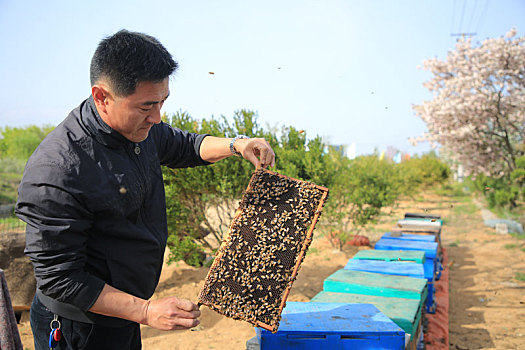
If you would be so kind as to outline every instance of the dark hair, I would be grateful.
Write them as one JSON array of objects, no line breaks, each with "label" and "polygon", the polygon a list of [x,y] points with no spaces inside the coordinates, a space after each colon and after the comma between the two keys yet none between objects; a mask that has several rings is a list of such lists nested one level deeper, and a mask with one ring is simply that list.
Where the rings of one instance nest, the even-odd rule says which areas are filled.
[{"label": "dark hair", "polygon": [[178,65],[173,59],[171,55],[161,43],[154,37],[141,33],[124,30],[118,32],[102,40],[99,44],[92,58],[90,69],[90,75],[91,85],[96,84],[102,78],[107,79],[111,87],[118,96],[128,96],[134,93],[138,83],[145,81],[159,82],[170,76],[177,69]]}]

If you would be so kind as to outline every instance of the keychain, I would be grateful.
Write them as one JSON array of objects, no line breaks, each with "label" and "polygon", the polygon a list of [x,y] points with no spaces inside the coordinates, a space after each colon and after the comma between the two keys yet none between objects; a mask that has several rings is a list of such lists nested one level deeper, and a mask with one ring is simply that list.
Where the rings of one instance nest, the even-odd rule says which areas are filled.
[{"label": "keychain", "polygon": [[58,343],[62,338],[62,333],[60,329],[61,328],[61,324],[59,320],[58,319],[58,315],[55,314],[53,319],[50,324],[51,332],[50,331],[49,342],[49,346],[50,350],[54,349],[58,344]]}]

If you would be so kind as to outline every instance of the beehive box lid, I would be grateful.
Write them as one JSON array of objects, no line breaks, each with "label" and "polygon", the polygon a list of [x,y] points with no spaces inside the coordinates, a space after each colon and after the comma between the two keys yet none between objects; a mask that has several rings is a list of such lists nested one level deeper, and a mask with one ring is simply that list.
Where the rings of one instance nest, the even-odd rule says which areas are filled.
[{"label": "beehive box lid", "polygon": [[425,222],[430,222],[434,223],[435,222],[442,226],[443,224],[443,220],[440,218],[432,218],[414,217],[405,217],[404,220],[413,220]]},{"label": "beehive box lid", "polygon": [[429,242],[435,242],[438,240],[438,236],[436,235],[431,234],[429,235],[413,234],[401,232],[387,232],[381,237],[384,238],[388,238],[406,240],[422,241]]},{"label": "beehive box lid", "polygon": [[399,227],[416,227],[420,228],[433,227],[441,228],[442,227],[442,223],[437,221],[428,221],[423,219],[411,218],[406,219],[397,220],[399,221],[397,223]]},{"label": "beehive box lid", "polygon": [[426,287],[427,281],[424,279],[401,276],[397,276],[375,273],[340,269],[325,279],[323,286],[324,291],[335,292],[347,292],[356,294],[375,295],[390,297],[395,297],[419,300],[421,303],[426,297]]},{"label": "beehive box lid", "polygon": [[404,345],[404,331],[376,307],[370,304],[333,303],[313,302],[288,302],[282,313],[281,325],[278,332],[273,334],[268,331],[263,329],[258,331],[264,345],[264,338],[274,338],[285,337],[295,339],[306,338],[310,337],[315,338],[316,335],[328,336],[333,335],[340,337],[346,337],[353,336],[357,337],[376,336],[393,336],[398,337]]},{"label": "beehive box lid", "polygon": [[420,227],[412,226],[408,227],[406,226],[402,227],[399,225],[397,225],[391,229],[391,232],[397,232],[415,234],[429,235],[428,234],[434,235],[439,237],[441,233],[441,228],[440,226],[432,227],[428,226],[424,227]]},{"label": "beehive box lid", "polygon": [[417,250],[424,251],[426,259],[436,259],[438,248],[438,243],[436,242],[413,241],[409,240],[404,240],[389,238],[381,238],[375,245],[375,249],[380,250]]},{"label": "beehive box lid", "polygon": [[349,270],[370,272],[401,276],[405,276],[417,278],[424,278],[424,269],[423,264],[413,262],[399,261],[390,261],[350,259],[344,269]]},{"label": "beehive box lid", "polygon": [[405,212],[404,218],[419,218],[436,219],[441,219],[441,216],[436,214],[420,213],[413,213],[407,212],[406,214]]},{"label": "beehive box lid", "polygon": [[418,300],[402,298],[377,296],[348,293],[327,292],[323,291],[312,298],[311,302],[346,303],[372,304],[393,321],[407,333],[413,336],[421,316],[421,311],[420,304]]},{"label": "beehive box lid", "polygon": [[391,251],[370,249],[372,250],[363,250],[359,251],[354,255],[354,259],[374,260],[393,261],[413,261],[419,263],[423,263],[426,254],[422,251],[393,250]]}]

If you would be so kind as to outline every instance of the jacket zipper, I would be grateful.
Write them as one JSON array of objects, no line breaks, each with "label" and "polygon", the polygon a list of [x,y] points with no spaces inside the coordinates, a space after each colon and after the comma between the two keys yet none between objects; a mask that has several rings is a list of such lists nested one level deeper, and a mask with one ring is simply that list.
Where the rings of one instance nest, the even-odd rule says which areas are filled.
[{"label": "jacket zipper", "polygon": [[134,158],[135,163],[139,169],[139,172],[142,179],[142,183],[144,184],[144,199],[139,211],[141,219],[143,224],[151,234],[155,236],[160,242],[162,242],[161,238],[157,235],[155,230],[150,226],[149,222],[145,216],[145,209],[144,204],[149,191],[151,186],[148,183],[146,176],[146,172],[143,167],[141,162],[139,156],[141,152],[141,149],[138,143],[134,143],[133,152],[132,158]]}]

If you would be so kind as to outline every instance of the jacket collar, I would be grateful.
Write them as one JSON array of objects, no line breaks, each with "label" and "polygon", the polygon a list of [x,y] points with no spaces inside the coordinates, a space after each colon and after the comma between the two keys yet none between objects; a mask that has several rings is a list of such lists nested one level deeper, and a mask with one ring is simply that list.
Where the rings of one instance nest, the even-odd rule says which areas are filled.
[{"label": "jacket collar", "polygon": [[85,102],[81,109],[81,117],[83,123],[91,134],[99,143],[112,148],[120,148],[134,143],[129,140],[106,124],[100,116],[97,110],[92,95]]}]

